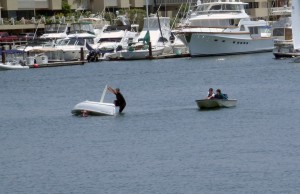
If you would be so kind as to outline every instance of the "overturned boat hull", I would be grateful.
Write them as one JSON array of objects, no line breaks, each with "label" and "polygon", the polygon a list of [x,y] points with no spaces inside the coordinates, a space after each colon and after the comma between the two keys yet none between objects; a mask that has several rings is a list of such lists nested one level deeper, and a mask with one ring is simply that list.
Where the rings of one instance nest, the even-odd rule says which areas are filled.
[{"label": "overturned boat hull", "polygon": [[71,113],[75,115],[79,115],[83,114],[84,110],[89,115],[102,116],[106,115],[110,115],[112,116],[116,114],[115,107],[115,105],[111,103],[107,103],[90,101],[84,101],[75,105],[71,112]]}]

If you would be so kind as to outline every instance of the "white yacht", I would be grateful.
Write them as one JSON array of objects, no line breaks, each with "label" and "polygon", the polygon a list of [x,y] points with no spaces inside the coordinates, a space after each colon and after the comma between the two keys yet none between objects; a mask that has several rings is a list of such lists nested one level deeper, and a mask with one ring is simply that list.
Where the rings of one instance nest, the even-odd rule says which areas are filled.
[{"label": "white yacht", "polygon": [[222,55],[237,54],[272,51],[273,47],[273,40],[271,37],[270,29],[266,21],[261,20],[257,21],[251,21],[250,17],[245,11],[244,6],[247,5],[240,0],[202,0],[202,2],[198,1],[197,5],[194,10],[189,15],[184,25],[183,25],[174,32],[184,41],[189,48],[190,56]]},{"label": "white yacht", "polygon": [[68,25],[67,23],[63,24],[57,23],[52,23],[48,24],[45,24],[44,32],[45,33],[38,38],[43,39],[52,40],[55,39],[62,39],[67,37]]},{"label": "white yacht", "polygon": [[84,58],[88,53],[88,50],[85,45],[88,43],[91,45],[95,44],[94,39],[96,38],[92,24],[87,22],[81,22],[79,23],[72,23],[70,28],[70,32],[67,38],[61,40],[56,43],[55,48],[60,49],[63,51],[64,55],[64,59],[67,61],[77,60],[81,58],[81,49],[83,49],[83,54]]},{"label": "white yacht", "polygon": [[141,31],[137,40],[138,42],[128,47],[124,50],[120,51],[123,58],[126,59],[144,59],[149,57],[149,42],[151,42],[152,56],[159,56],[163,54],[175,53],[174,51],[176,49],[176,53],[180,53],[186,52],[186,47],[183,42],[179,39],[171,32],[170,23],[170,17],[157,17],[157,15],[152,14],[148,17],[144,17],[144,26],[142,31]]},{"label": "white yacht", "polygon": [[95,41],[96,42],[98,42],[100,38],[103,33],[103,32],[110,24],[109,22],[104,19],[101,15],[96,15],[92,14],[89,17],[85,17],[79,18],[78,22],[86,22],[91,23],[94,29],[94,32],[96,36]]},{"label": "white yacht", "polygon": [[294,49],[293,43],[293,39],[292,34],[293,36],[292,27],[292,19],[289,15],[289,17],[282,17],[272,25],[273,30],[271,31],[273,32],[274,44],[273,54],[277,59],[280,58],[284,58],[293,57],[297,55],[297,53]]},{"label": "white yacht", "polygon": [[110,25],[106,26],[100,37],[99,41],[97,43],[94,47],[94,48],[99,50],[99,52],[103,54],[103,59],[108,58],[116,58],[120,57],[120,53],[116,51],[119,51],[123,49],[123,48],[127,48],[128,44],[135,41],[138,37],[138,25],[131,25],[127,17],[122,15],[119,15],[115,21],[113,25]]},{"label": "white yacht", "polygon": [[48,48],[51,47],[55,47],[56,41],[66,38],[67,38],[68,24],[48,23],[50,24],[45,24],[44,34],[43,34],[39,37],[29,41],[28,42],[26,45],[16,46],[16,47],[18,50],[27,51],[25,52],[38,49],[42,49],[46,47]]}]

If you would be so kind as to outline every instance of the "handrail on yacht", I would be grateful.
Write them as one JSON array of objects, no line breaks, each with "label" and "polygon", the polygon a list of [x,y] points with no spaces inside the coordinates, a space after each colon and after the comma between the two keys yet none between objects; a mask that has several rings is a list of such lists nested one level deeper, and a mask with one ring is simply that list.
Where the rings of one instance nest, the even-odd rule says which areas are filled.
[{"label": "handrail on yacht", "polygon": [[241,0],[202,0],[202,4],[206,3],[210,3],[225,2],[244,2]]},{"label": "handrail on yacht", "polygon": [[242,13],[242,11],[240,10],[211,10],[207,11],[196,11],[197,15],[204,15],[208,14],[221,13],[227,13],[225,14],[230,13]]}]

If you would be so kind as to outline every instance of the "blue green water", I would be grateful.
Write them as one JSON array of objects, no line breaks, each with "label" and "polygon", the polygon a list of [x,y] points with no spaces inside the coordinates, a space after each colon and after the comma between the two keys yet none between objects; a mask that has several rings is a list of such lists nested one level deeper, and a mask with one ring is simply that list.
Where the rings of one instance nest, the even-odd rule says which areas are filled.
[{"label": "blue green water", "polygon": [[[162,193],[166,194],[185,193],[231,193],[300,193],[300,132],[299,128],[300,124],[300,64],[291,63],[290,60],[274,60],[271,53],[258,54],[220,57],[169,59],[165,60],[91,63],[81,66],[47,68],[0,72],[0,105],[1,109],[0,120],[0,193],[79,193],[97,194],[102,193]],[[74,117],[70,112],[74,105],[85,100],[99,101],[103,89],[106,84],[120,88],[127,102],[123,115],[99,117]],[[198,111],[195,100],[205,97],[209,87],[220,88],[231,97],[239,100],[236,108],[207,111]],[[115,96],[107,93],[105,101],[112,102]]]}]

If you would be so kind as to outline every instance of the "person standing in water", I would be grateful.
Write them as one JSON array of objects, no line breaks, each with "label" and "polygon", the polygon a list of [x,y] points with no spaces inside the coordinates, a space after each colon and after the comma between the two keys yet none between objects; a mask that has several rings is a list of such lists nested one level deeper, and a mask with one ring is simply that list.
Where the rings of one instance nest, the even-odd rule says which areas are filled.
[{"label": "person standing in water", "polygon": [[116,100],[114,102],[115,106],[119,106],[120,107],[119,109],[119,113],[123,113],[122,112],[124,109],[126,105],[126,102],[123,96],[120,92],[120,89],[118,88],[114,89],[110,87],[108,87],[108,91],[109,91],[114,94],[116,95]]}]

